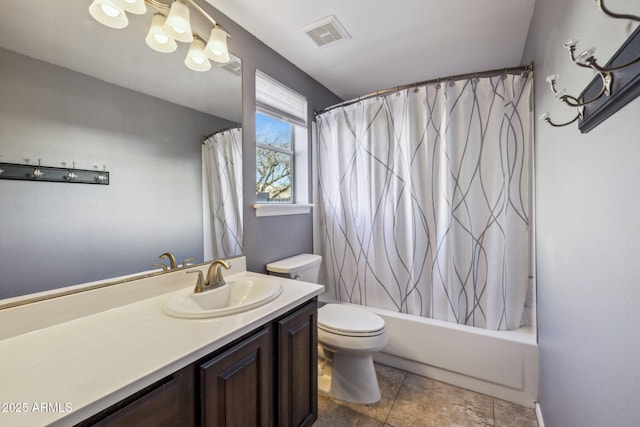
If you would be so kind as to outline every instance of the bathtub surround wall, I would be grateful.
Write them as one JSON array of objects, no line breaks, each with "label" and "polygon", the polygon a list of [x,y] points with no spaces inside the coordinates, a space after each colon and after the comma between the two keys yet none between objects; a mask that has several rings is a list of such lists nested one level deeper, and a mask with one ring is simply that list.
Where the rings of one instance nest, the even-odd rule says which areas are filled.
[{"label": "bathtub surround wall", "polygon": [[77,161],[76,167],[87,169],[106,166],[110,173],[110,185],[67,185],[58,183],[2,180],[0,184],[0,298],[8,297],[148,270],[163,252],[172,251],[179,260],[189,257],[203,258],[200,150],[203,136],[217,129],[231,125],[228,121],[110,84],[88,76],[5,50],[0,48],[0,154],[5,162],[23,163],[26,157],[32,163],[41,157],[43,165],[61,166],[60,162]]},{"label": "bathtub surround wall", "polygon": [[432,84],[366,100],[321,114],[317,119],[319,199],[324,266],[327,282],[339,300],[467,325],[496,330],[512,330],[520,327],[529,282],[531,263],[532,148],[531,72],[461,80],[445,84]]},{"label": "bathtub surround wall", "polygon": [[[636,403],[640,392],[640,330],[638,323],[640,308],[640,194],[638,190],[640,153],[640,99],[636,99],[587,134],[580,134],[576,124],[561,128],[553,128],[542,122],[536,122],[537,279],[538,334],[540,353],[540,411],[546,427],[583,426],[636,426],[640,417],[640,406]],[[561,122],[572,117],[575,112],[552,98],[544,77],[550,74],[559,73],[558,86],[578,95],[594,76],[570,63],[562,42],[573,37],[580,37],[578,52],[593,46],[597,48],[596,57],[604,64],[631,32],[626,21],[608,18],[602,15],[594,2],[578,0],[537,0],[522,62],[536,61],[536,109],[538,114],[549,111],[553,119]],[[638,2],[609,0],[605,4],[616,12],[640,15]]]}]

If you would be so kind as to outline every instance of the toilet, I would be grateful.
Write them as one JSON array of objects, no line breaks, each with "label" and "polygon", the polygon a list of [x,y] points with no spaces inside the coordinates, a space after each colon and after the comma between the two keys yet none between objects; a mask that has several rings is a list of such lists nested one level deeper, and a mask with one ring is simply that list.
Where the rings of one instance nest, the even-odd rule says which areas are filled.
[{"label": "toilet", "polygon": [[[337,399],[362,404],[370,404],[379,402],[381,395],[373,363],[372,354],[383,349],[388,340],[383,319],[370,311],[348,304],[330,303],[318,308],[318,385],[319,391]],[[270,274],[316,283],[322,258],[318,255],[302,254],[268,264],[266,267]]]}]

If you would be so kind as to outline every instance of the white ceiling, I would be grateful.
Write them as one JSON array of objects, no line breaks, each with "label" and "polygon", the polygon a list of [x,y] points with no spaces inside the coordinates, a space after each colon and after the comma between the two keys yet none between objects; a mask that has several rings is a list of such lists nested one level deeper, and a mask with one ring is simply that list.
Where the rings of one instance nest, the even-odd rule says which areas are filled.
[{"label": "white ceiling", "polygon": [[[390,87],[446,76],[520,65],[521,57],[534,7],[535,0],[325,0],[321,1],[299,0],[205,0],[290,61],[345,100]],[[300,29],[329,15],[336,16],[353,38],[319,48]]]}]

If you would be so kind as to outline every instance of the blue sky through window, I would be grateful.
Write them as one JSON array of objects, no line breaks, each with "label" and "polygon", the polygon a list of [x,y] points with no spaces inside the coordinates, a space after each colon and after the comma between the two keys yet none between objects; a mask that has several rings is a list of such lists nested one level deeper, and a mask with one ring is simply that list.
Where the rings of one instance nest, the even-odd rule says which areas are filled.
[{"label": "blue sky through window", "polygon": [[257,142],[265,144],[277,146],[283,148],[291,149],[291,134],[292,130],[290,124],[258,112],[256,115],[256,130]]}]

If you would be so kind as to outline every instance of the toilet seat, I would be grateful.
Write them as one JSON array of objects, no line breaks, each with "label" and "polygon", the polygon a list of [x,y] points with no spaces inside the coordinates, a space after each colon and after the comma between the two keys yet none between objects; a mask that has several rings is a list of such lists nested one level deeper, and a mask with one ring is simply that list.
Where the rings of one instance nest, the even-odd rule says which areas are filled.
[{"label": "toilet seat", "polygon": [[385,333],[385,323],[383,319],[375,314],[361,308],[340,304],[326,304],[318,310],[318,328],[328,333],[344,336],[353,337],[368,337],[377,336]]}]

